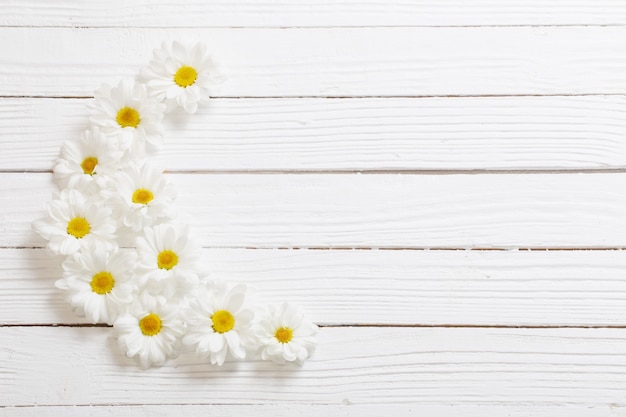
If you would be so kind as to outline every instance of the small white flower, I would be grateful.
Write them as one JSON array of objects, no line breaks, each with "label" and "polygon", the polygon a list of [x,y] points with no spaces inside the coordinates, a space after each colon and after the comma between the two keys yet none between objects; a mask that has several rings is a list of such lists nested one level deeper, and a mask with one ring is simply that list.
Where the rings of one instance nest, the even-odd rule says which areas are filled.
[{"label": "small white flower", "polygon": [[75,188],[88,194],[96,193],[106,186],[112,175],[117,171],[122,154],[117,148],[115,142],[103,136],[96,127],[83,132],[81,138],[75,141],[67,141],[62,145],[61,155],[54,168],[54,175],[60,188]]},{"label": "small white flower", "polygon": [[88,197],[76,190],[70,189],[65,189],[60,192],[58,198],[48,203],[48,217],[35,221],[32,226],[41,236],[49,241],[47,247],[56,254],[69,255],[75,253],[87,245],[98,243],[110,248],[114,245],[116,227],[115,222],[111,215],[111,209],[103,206],[98,196]]},{"label": "small white flower", "polygon": [[137,357],[141,367],[145,369],[154,366],[161,366],[167,359],[177,357],[180,349],[180,342],[184,329],[184,324],[179,318],[179,311],[177,303],[163,303],[154,298],[144,296],[132,305],[129,312],[118,318],[114,324],[120,348],[129,358]]},{"label": "small white flower", "polygon": [[113,324],[120,314],[124,313],[133,300],[136,292],[136,287],[132,282],[132,270],[136,262],[136,252],[129,250],[121,250],[117,249],[109,251],[90,245],[83,252],[67,259],[63,264],[64,278],[56,282],[57,287],[66,291],[66,296],[76,314],[80,316],[86,316],[89,322]]},{"label": "small white flower", "polygon": [[173,218],[175,214],[172,208],[172,204],[176,196],[176,190],[173,184],[167,182],[161,170],[145,164],[128,167],[117,175],[108,200],[112,206],[115,217],[119,219],[122,224],[136,232],[164,221]]},{"label": "small white flower", "polygon": [[146,142],[157,148],[163,141],[162,126],[163,113],[165,109],[164,105],[153,98],[149,97],[145,86],[129,80],[122,80],[116,88],[104,84],[95,94],[95,102],[90,108],[91,115],[90,120],[93,124],[99,127],[103,134],[110,136],[116,139],[120,150],[127,151],[130,156],[136,158],[144,156]]},{"label": "small white flower", "polygon": [[261,348],[261,355],[263,360],[270,360],[280,364],[288,362],[295,362],[299,364],[311,356],[315,346],[314,336],[317,331],[317,326],[305,320],[301,309],[291,304],[285,303],[279,306],[270,305],[266,314],[258,323],[256,327],[256,336]]},{"label": "small white flower", "polygon": [[187,113],[193,113],[197,111],[198,104],[208,100],[211,87],[222,81],[222,77],[216,64],[207,53],[204,45],[199,43],[192,46],[187,46],[175,41],[176,42],[164,42],[161,49],[154,50],[154,56],[149,66],[141,71],[141,80],[146,83],[151,93],[159,100],[163,100],[167,106],[167,110],[170,111],[177,107],[182,107]]},{"label": "small white flower", "polygon": [[205,358],[209,357],[212,364],[223,365],[229,351],[234,358],[243,359],[246,354],[245,345],[249,343],[253,313],[246,305],[246,287],[242,285],[237,285],[231,288],[225,284],[221,283],[208,289],[203,287],[198,293],[196,297],[191,300],[189,308],[182,315],[188,326],[188,331],[183,340],[184,345],[194,345],[198,356]]},{"label": "small white flower", "polygon": [[136,238],[136,244],[139,256],[139,260],[136,270],[138,282],[140,286],[155,295],[160,294],[166,297],[183,297],[198,284],[198,264],[200,247],[189,237],[189,231],[187,225],[162,224],[153,227],[144,229],[144,236]]}]

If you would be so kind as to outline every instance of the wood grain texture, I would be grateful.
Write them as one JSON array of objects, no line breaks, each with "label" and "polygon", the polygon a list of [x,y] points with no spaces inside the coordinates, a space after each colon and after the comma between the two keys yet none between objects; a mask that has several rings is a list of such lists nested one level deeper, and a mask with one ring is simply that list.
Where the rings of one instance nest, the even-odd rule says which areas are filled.
[{"label": "wood grain texture", "polygon": [[[607,326],[626,325],[626,281],[622,278],[626,266],[626,251],[424,251],[396,250],[363,251],[205,249],[202,257],[203,265],[213,278],[252,285],[262,303],[279,303],[288,300],[302,305],[312,320],[325,325],[366,324],[520,326]],[[54,283],[62,274],[59,258],[50,255],[44,250],[0,249],[0,324],[65,324],[86,322],[73,314]]]},{"label": "wood grain texture", "polygon": [[473,405],[432,405],[415,403],[408,405],[385,404],[381,405],[353,405],[349,404],[337,405],[290,404],[272,405],[225,405],[221,404],[199,405],[152,405],[130,406],[42,406],[8,407],[0,409],[0,413],[5,417],[57,417],[61,414],[65,417],[163,417],[175,415],[183,415],[187,417],[205,417],[209,415],[218,415],[224,417],[254,416],[259,417],[318,417],[322,415],[330,417],[355,417],[393,415],[395,417],[407,417],[419,415],[454,417],[500,417],[504,415],[511,417],[626,417],[626,407],[613,404],[592,406],[586,405]]},{"label": "wood grain texture", "polygon": [[[542,97],[422,98],[312,99],[216,99],[192,117],[181,114],[170,114],[166,123],[166,144],[162,150],[161,162],[171,170],[235,171],[256,170],[364,170],[585,169],[613,169],[626,167],[626,143],[622,136],[626,129],[626,98],[622,96]],[[7,98],[0,101],[0,170],[48,170],[52,168],[63,141],[78,137],[88,122],[86,107],[91,100],[59,99]]]},{"label": "wood grain texture", "polygon": [[503,2],[491,0],[424,0],[408,2],[399,0],[365,2],[358,0],[342,0],[338,1],[276,0],[260,2],[255,0],[217,1],[188,0],[182,5],[173,1],[156,3],[145,0],[122,1],[116,0],[108,1],[105,6],[96,2],[86,2],[79,5],[69,0],[27,0],[5,4],[0,21],[1,26],[58,26],[81,27],[202,27],[211,26],[222,27],[237,26],[256,27],[323,26],[455,26],[498,25],[598,25],[626,24],[626,6],[623,2],[612,0],[516,0]]},{"label": "wood grain texture", "polygon": [[[537,406],[552,405],[625,406],[624,357],[626,353],[626,329],[507,329],[323,328],[318,335],[320,345],[313,358],[300,368],[258,362],[228,363],[221,367],[211,367],[187,353],[161,368],[142,371],[130,360],[118,353],[109,328],[0,328],[0,405],[48,405],[173,404],[342,405],[392,404],[399,405],[494,405]],[[46,346],[47,354],[43,356],[41,346]]]},{"label": "wood grain texture", "polygon": [[429,28],[207,29],[129,29],[9,28],[0,28],[0,96],[89,96],[103,82],[116,82],[122,77],[135,75],[149,60],[153,49],[166,39],[194,38],[208,41],[228,75],[228,81],[215,90],[214,96],[377,96],[578,94],[623,93],[626,82],[626,27],[523,27]]},{"label": "wood grain texture", "polygon": [[[622,0],[434,0],[401,1],[317,0],[230,0],[172,2],[126,1],[5,0],[0,15],[0,291],[0,416],[152,416],[181,415],[328,416],[573,417],[626,416],[626,279],[626,251],[615,250],[464,251],[449,248],[626,248],[626,140],[626,3]],[[229,79],[211,94],[217,98],[195,118],[172,117],[161,159],[179,188],[180,219],[190,224],[204,246],[203,258],[212,276],[255,285],[262,300],[300,302],[321,328],[317,355],[301,369],[251,361],[212,368],[186,353],[163,368],[142,371],[117,351],[110,328],[64,326],[77,322],[52,283],[61,274],[59,260],[40,248],[45,243],[30,230],[30,223],[39,216],[54,187],[48,172],[63,140],[75,137],[86,125],[84,104],[100,84],[136,74],[163,39],[203,39],[210,44]],[[503,170],[471,175],[470,170]]]},{"label": "wood grain texture", "polygon": [[[424,175],[302,174],[286,175],[170,174],[170,180],[179,187],[178,212],[185,223],[189,224],[204,247],[302,247],[521,248],[626,248],[626,193],[623,186],[626,174],[544,174]],[[6,247],[41,247],[45,242],[31,230],[30,222],[44,215],[44,207],[55,189],[51,174],[11,174],[0,175],[0,206],[4,211],[0,224],[0,245]]]}]

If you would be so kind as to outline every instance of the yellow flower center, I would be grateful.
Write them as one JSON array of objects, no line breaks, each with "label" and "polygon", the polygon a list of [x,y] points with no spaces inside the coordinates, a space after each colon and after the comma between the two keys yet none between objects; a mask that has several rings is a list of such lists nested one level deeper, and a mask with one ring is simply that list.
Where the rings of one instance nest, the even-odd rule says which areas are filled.
[{"label": "yellow flower center", "polygon": [[160,318],[157,314],[151,313],[141,319],[139,323],[139,326],[143,334],[147,336],[155,336],[161,331],[162,327],[162,322]]},{"label": "yellow flower center", "polygon": [[139,113],[135,109],[128,107],[124,107],[118,111],[116,118],[117,123],[123,128],[127,127],[131,127],[136,128],[140,123],[140,118]]},{"label": "yellow flower center", "polygon": [[107,272],[99,272],[92,277],[91,284],[92,291],[96,293],[101,295],[109,293],[114,287],[115,281],[111,273]]},{"label": "yellow flower center", "polygon": [[234,328],[235,320],[233,316],[229,311],[225,310],[217,310],[211,317],[213,324],[213,329],[215,332],[222,333],[228,332]]},{"label": "yellow flower center", "polygon": [[152,201],[154,197],[152,192],[149,190],[142,188],[140,188],[134,191],[132,198],[132,202],[138,204],[147,204]]},{"label": "yellow flower center", "polygon": [[193,67],[189,66],[181,66],[177,71],[174,76],[174,80],[177,85],[181,87],[185,88],[194,84],[197,78],[197,71]]},{"label": "yellow flower center", "polygon": [[91,228],[89,222],[85,218],[81,217],[75,217],[68,222],[67,229],[67,233],[77,238],[82,238],[89,233]]},{"label": "yellow flower center", "polygon": [[289,342],[292,340],[293,336],[293,331],[291,328],[285,327],[281,327],[276,330],[274,336],[279,342],[284,344]]},{"label": "yellow flower center", "polygon": [[176,266],[178,262],[178,257],[176,253],[170,250],[164,250],[158,254],[157,259],[159,268],[169,270]]},{"label": "yellow flower center", "polygon": [[87,157],[82,161],[81,166],[82,170],[83,169],[84,174],[91,175],[93,175],[93,172],[95,168],[98,163],[98,159],[95,157]]}]

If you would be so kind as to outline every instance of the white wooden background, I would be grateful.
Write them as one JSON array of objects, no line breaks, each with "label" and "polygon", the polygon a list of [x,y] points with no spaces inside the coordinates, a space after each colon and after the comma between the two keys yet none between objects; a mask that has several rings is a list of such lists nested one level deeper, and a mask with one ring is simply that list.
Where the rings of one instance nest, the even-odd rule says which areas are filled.
[{"label": "white wooden background", "polygon": [[[626,150],[626,0],[199,0],[152,2],[148,0],[0,0],[0,415],[7,416],[383,416],[626,416],[626,251]],[[180,188],[179,206],[203,238],[207,263],[216,277],[254,284],[267,301],[292,300],[302,304],[321,328],[316,356],[301,369],[262,363],[237,363],[215,368],[186,355],[162,368],[142,372],[117,351],[109,329],[90,326],[73,316],[52,283],[60,276],[59,259],[48,256],[29,224],[41,215],[53,189],[50,170],[63,140],[77,136],[87,123],[85,106],[97,86],[137,72],[162,40],[201,39],[210,44],[229,78],[210,105],[194,117],[170,121],[162,159]]]}]

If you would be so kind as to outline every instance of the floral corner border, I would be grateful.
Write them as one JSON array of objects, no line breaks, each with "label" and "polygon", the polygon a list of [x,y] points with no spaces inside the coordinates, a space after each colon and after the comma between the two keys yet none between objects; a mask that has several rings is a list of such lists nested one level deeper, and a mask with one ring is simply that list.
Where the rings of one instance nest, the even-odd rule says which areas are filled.
[{"label": "floral corner border", "polygon": [[33,223],[33,227],[47,242],[47,250],[63,257],[63,278],[56,282],[76,314],[94,323],[112,324],[121,350],[130,358],[135,358],[143,369],[161,365],[177,356],[184,345],[191,346],[199,358],[220,366],[228,359],[260,358],[278,363],[295,362],[300,364],[311,355],[315,347],[316,325],[305,319],[302,309],[294,304],[265,305],[257,302],[245,285],[210,280],[200,261],[201,246],[190,237],[189,226],[174,221],[176,214],[173,205],[178,190],[168,180],[161,169],[150,162],[149,158],[163,142],[163,120],[170,112],[181,108],[188,113],[193,113],[208,100],[211,89],[223,79],[218,67],[202,43],[186,44],[168,41],[155,51],[149,65],[141,70],[136,80],[124,79],[116,86],[103,85],[95,94],[95,100],[89,108],[91,125],[78,139],[65,141],[54,169],[54,178],[60,190],[47,205],[47,216]]}]

